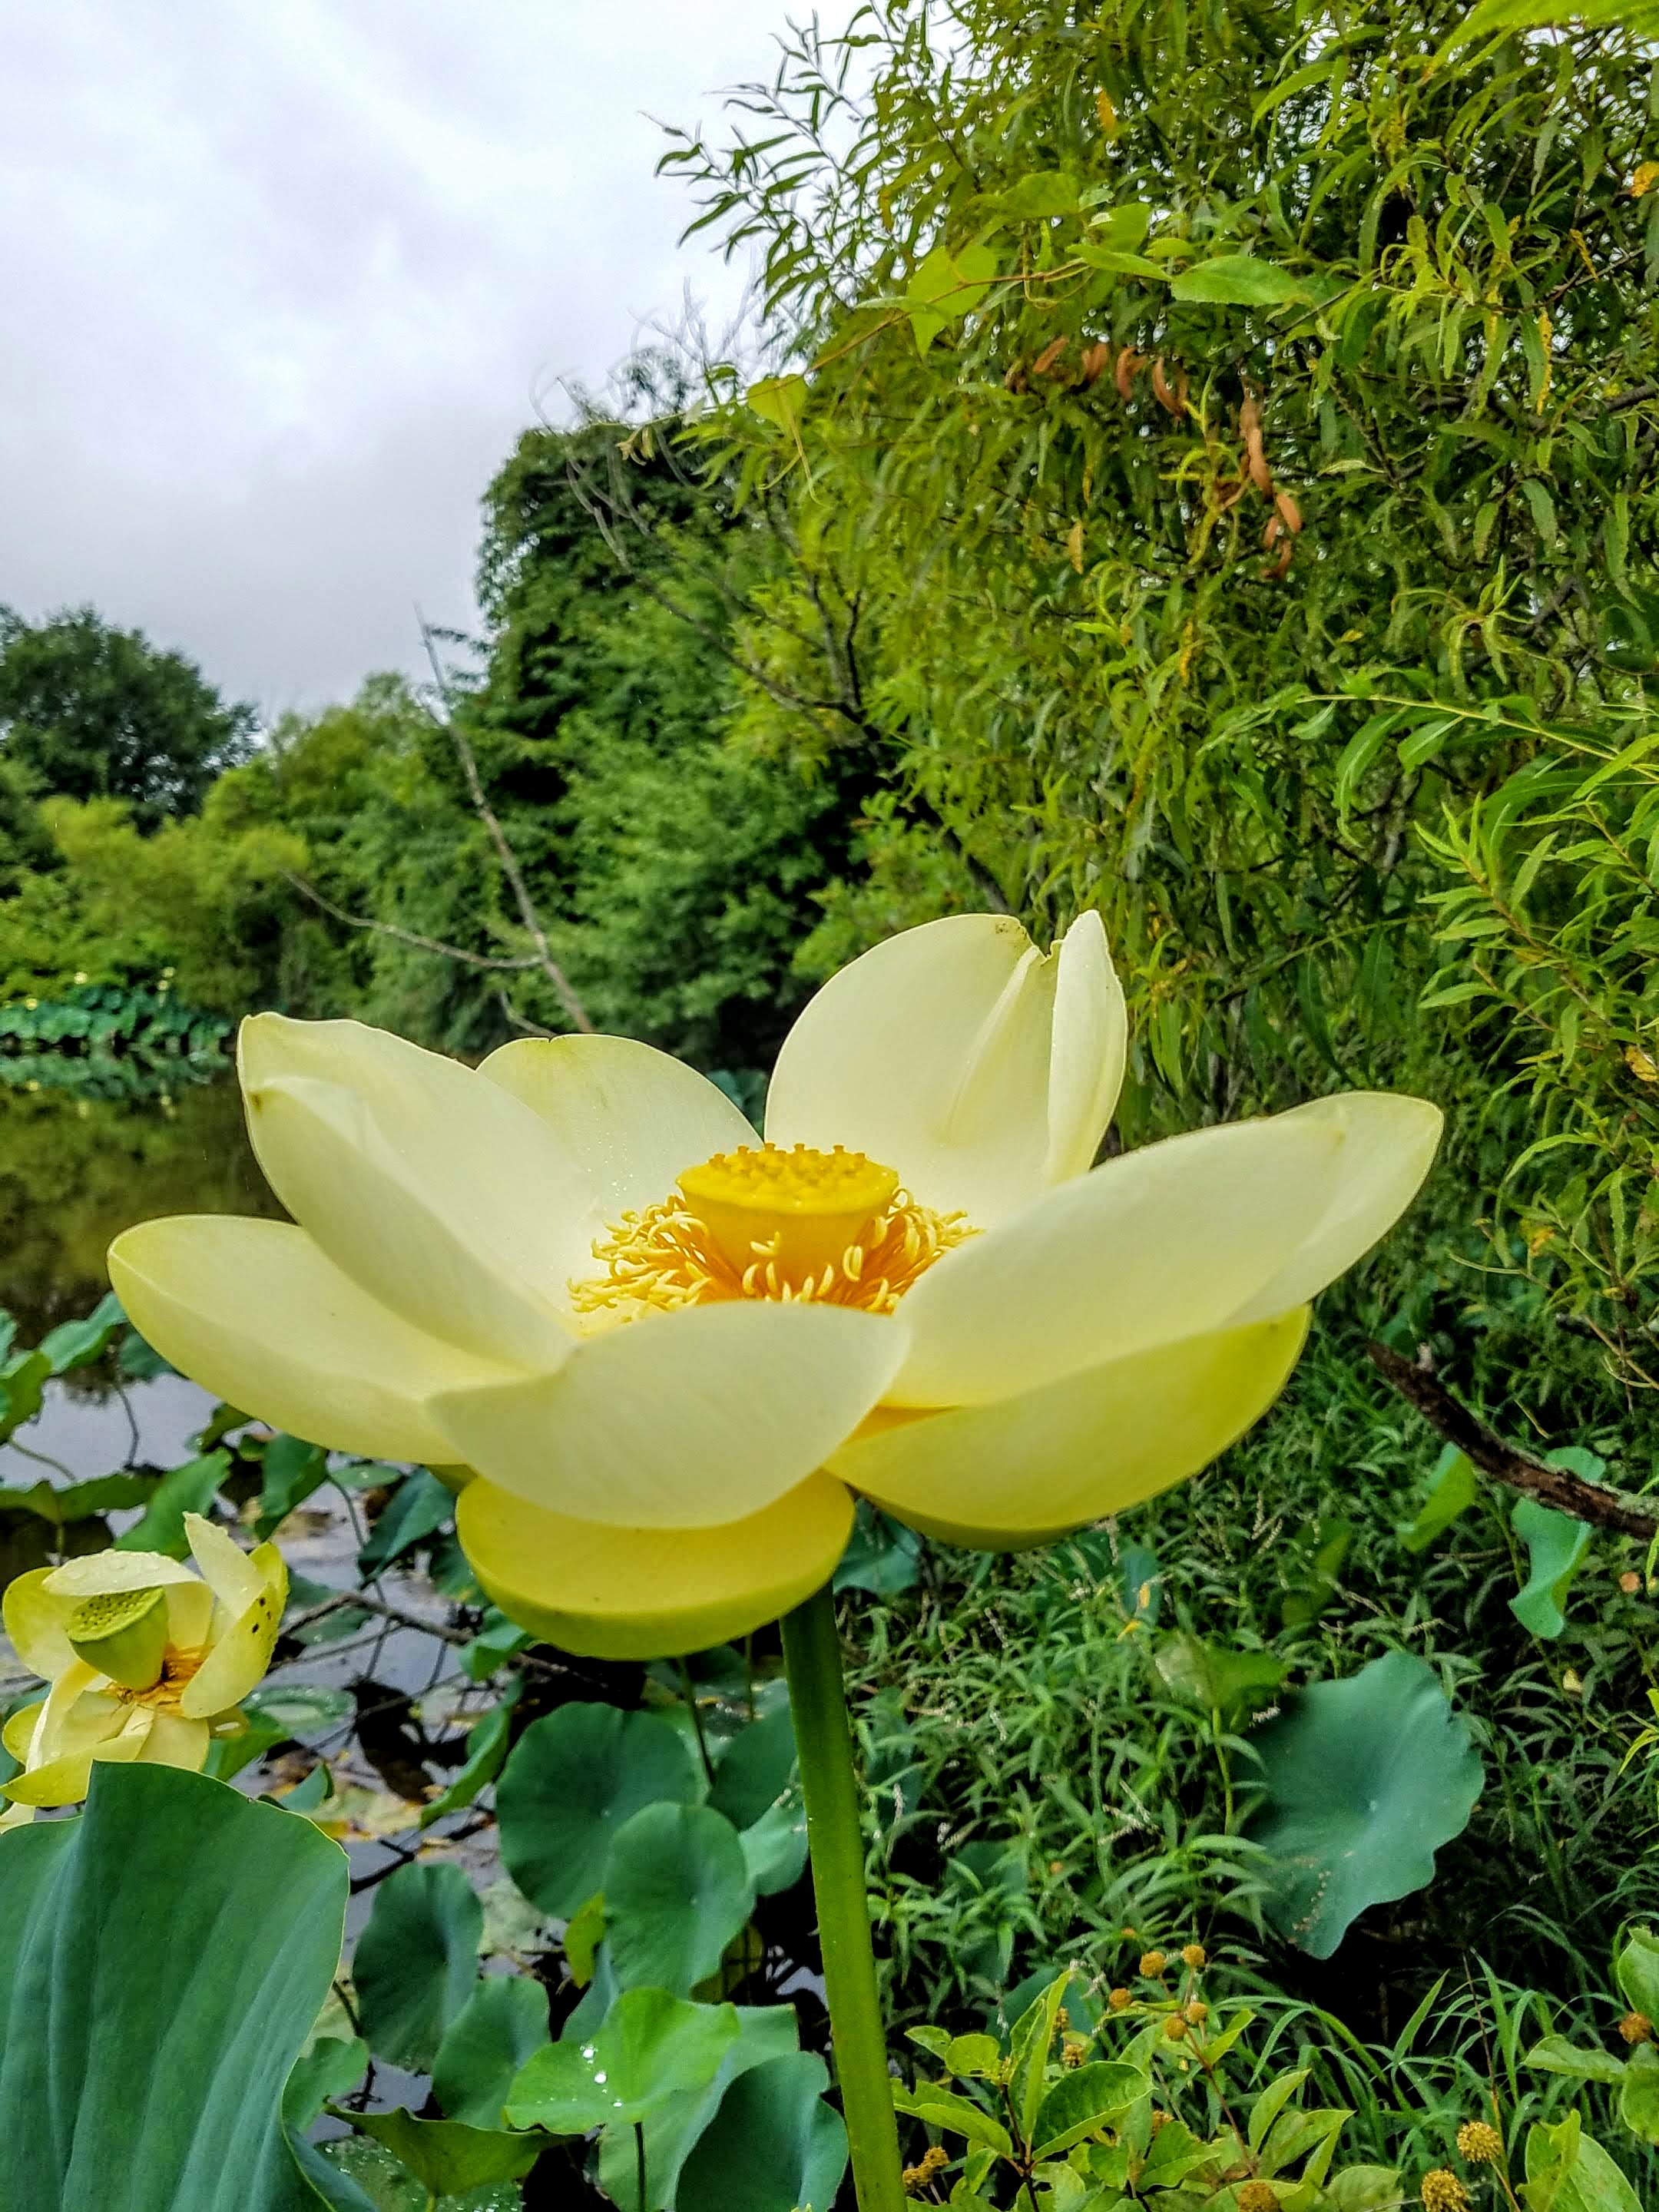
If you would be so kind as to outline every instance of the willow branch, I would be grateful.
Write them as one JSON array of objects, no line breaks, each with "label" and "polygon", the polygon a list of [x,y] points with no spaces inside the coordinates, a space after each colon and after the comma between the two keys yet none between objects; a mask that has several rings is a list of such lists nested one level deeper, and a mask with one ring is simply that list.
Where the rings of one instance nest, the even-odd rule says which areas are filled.
[{"label": "willow branch", "polygon": [[1659,1534],[1659,1516],[1647,1502],[1588,1481],[1563,1468],[1550,1467],[1505,1443],[1443,1387],[1430,1367],[1417,1364],[1374,1340],[1366,1346],[1368,1358],[1393,1388],[1421,1414],[1431,1428],[1489,1477],[1577,1520],[1650,1541]]},{"label": "willow branch", "polygon": [[447,682],[437,654],[431,629],[422,619],[421,625],[422,641],[444,709],[441,720],[460,762],[473,809],[489,836],[519,911],[520,920],[537,951],[534,963],[551,983],[574,1029],[592,1035],[595,1028],[553,951],[516,855],[487,797],[472,748],[458,720],[447,709]]},{"label": "willow branch", "polygon": [[507,957],[481,955],[374,918],[353,915],[335,904],[307,880],[290,872],[284,872],[284,879],[296,890],[343,925],[385,935],[395,940],[444,958],[479,969],[499,970],[521,970],[540,966],[537,955]]}]

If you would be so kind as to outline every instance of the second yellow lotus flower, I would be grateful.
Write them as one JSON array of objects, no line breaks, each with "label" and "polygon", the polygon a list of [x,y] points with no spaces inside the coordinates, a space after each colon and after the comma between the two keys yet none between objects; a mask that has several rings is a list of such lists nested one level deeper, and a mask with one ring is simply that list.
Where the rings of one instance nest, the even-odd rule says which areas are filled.
[{"label": "second yellow lotus flower", "polygon": [[15,1714],[3,1729],[5,1747],[23,1768],[3,1790],[11,1803],[0,1827],[31,1820],[35,1808],[67,1804],[87,1795],[92,1766],[100,1761],[161,1763],[196,1771],[204,1765],[213,1733],[236,1723],[235,1708],[267,1672],[288,1592],[286,1569],[275,1546],[266,1542],[250,1554],[202,1516],[186,1514],[185,1529],[199,1574],[163,1553],[113,1549],[24,1573],[8,1584],[3,1597],[4,1630],[26,1667],[50,1685],[46,1697]]},{"label": "second yellow lotus flower", "polygon": [[474,1071],[362,1025],[259,1017],[243,1025],[239,1063],[255,1152],[295,1225],[215,1217],[158,1220],[126,1232],[111,1251],[112,1281],[140,1331],[179,1368],[249,1413],[333,1449],[477,1470],[458,1507],[461,1538],[483,1584],[509,1614],[572,1650],[648,1656],[713,1644],[782,1613],[827,1580],[848,1539],[855,1492],[924,1532],[983,1548],[1031,1546],[1137,1503],[1202,1467],[1268,1407],[1298,1356],[1311,1297],[1384,1234],[1419,1187],[1439,1139],[1438,1111],[1414,1098],[1361,1092],[1153,1145],[1091,1168],[1124,1074],[1126,1016],[1098,916],[1087,914],[1047,957],[1006,917],[955,916],[902,934],[853,963],[812,1000],[784,1044],[768,1096],[763,1143],[714,1083],[641,1042],[591,1036],[510,1043]]}]

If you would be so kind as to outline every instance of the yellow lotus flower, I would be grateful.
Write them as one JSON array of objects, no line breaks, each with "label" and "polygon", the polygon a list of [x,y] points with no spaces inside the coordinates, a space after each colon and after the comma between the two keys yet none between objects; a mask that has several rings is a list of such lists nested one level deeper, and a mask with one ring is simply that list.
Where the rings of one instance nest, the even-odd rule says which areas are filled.
[{"label": "yellow lotus flower", "polygon": [[52,1686],[46,1698],[14,1715],[3,1730],[5,1748],[24,1768],[3,1790],[12,1803],[0,1826],[32,1820],[34,1808],[69,1803],[85,1796],[94,1761],[144,1761],[200,1770],[216,1729],[222,1731],[269,1667],[287,1595],[287,1570],[273,1543],[245,1554],[228,1535],[198,1515],[186,1514],[184,1525],[200,1576],[163,1553],[111,1550],[23,1574],[6,1587],[3,1626],[24,1665]]},{"label": "yellow lotus flower", "polygon": [[1359,1093],[1152,1146],[1091,1170],[1125,1067],[1125,1010],[1098,916],[1088,914],[1046,957],[1008,918],[956,916],[902,934],[853,963],[812,1000],[784,1044],[767,1099],[764,1144],[714,1084],[643,1043],[590,1035],[509,1043],[475,1071],[355,1023],[246,1022],[239,1056],[253,1146],[295,1225],[221,1218],[151,1221],[117,1240],[111,1278],[137,1328],[175,1364],[250,1413],[337,1449],[477,1469],[458,1506],[460,1536],[484,1587],[508,1613],[568,1649],[611,1656],[686,1650],[739,1633],[799,1602],[832,1573],[859,1492],[920,1530],[981,1547],[1030,1546],[1132,1504],[1201,1468],[1272,1402],[1298,1354],[1310,1298],[1386,1231],[1419,1188],[1438,1141],[1438,1112],[1413,1098]]}]

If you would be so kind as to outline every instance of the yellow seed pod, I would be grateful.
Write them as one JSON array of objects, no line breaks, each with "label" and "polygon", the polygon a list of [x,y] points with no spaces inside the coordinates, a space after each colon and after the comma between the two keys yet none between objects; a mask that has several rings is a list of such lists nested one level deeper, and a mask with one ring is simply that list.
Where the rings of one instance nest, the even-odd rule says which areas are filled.
[{"label": "yellow seed pod", "polygon": [[1167,1963],[1166,1956],[1161,1950],[1152,1949],[1144,1954],[1139,1960],[1139,1970],[1141,1976],[1151,1978],[1159,1978],[1164,1973]]},{"label": "yellow seed pod", "polygon": [[1182,1962],[1189,1970],[1195,1972],[1200,1971],[1207,1965],[1207,1954],[1203,1946],[1193,1942],[1183,1948],[1181,1955]]},{"label": "yellow seed pod", "polygon": [[1131,1991],[1126,1988],[1115,1987],[1109,1991],[1107,2001],[1109,2009],[1115,2012],[1121,2012],[1128,2008],[1133,2002]]},{"label": "yellow seed pod", "polygon": [[1179,2042],[1184,2039],[1188,2033],[1188,2021],[1181,2014],[1174,2014],[1164,2020],[1162,2032],[1164,2039],[1173,2042]]},{"label": "yellow seed pod", "polygon": [[1437,2168],[1427,2172],[1423,2179],[1419,2195],[1424,2212],[1467,2212],[1471,2202],[1462,2182],[1449,2169]]},{"label": "yellow seed pod", "polygon": [[1201,2002],[1193,1999],[1184,2007],[1184,2016],[1188,2022],[1196,2027],[1205,2023],[1208,2017],[1208,2007]]},{"label": "yellow seed pod", "polygon": [[1470,2164],[1497,2166],[1502,2161],[1504,2148],[1501,2135],[1489,2124],[1480,2119],[1464,2123],[1457,2130],[1456,2143],[1460,2153]]},{"label": "yellow seed pod", "polygon": [[1625,2041],[1631,2045],[1652,2042],[1654,2039],[1653,2025],[1649,2017],[1641,2012],[1632,2011],[1623,2018],[1619,2024],[1619,2032]]}]

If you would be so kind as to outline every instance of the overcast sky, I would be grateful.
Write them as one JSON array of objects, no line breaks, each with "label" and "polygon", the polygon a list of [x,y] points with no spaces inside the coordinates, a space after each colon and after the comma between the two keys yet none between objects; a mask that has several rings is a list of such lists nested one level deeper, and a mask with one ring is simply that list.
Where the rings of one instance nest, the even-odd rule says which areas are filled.
[{"label": "overcast sky", "polygon": [[690,205],[683,187],[652,173],[662,139],[650,118],[715,123],[722,87],[769,71],[788,0],[0,0],[0,600],[30,616],[81,601],[193,656],[214,682],[270,714],[349,695],[368,670],[416,665],[414,605],[435,622],[469,624],[480,493],[538,404],[556,412],[561,378],[599,379],[652,318],[676,316],[688,283],[719,319],[734,307],[743,280],[698,246],[676,246]]}]

